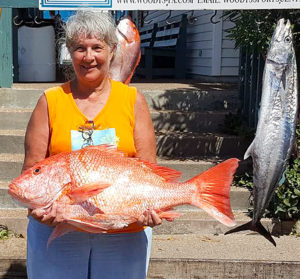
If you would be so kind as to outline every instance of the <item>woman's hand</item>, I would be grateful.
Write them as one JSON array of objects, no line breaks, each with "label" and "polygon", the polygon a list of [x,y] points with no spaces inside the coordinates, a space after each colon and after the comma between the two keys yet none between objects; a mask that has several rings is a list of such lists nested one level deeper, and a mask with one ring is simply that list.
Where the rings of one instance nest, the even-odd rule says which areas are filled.
[{"label": "woman's hand", "polygon": [[32,216],[37,221],[49,226],[56,226],[58,223],[64,221],[62,220],[58,220],[57,215],[57,210],[55,202],[52,207],[48,210],[42,209],[37,209],[31,210],[33,209],[28,209],[28,215]]},{"label": "woman's hand", "polygon": [[43,215],[40,211],[36,210],[28,209],[28,215],[32,217],[39,222],[49,226],[55,226],[55,224],[53,222],[55,218],[54,217],[50,218],[49,218],[46,220],[44,220],[44,213]]},{"label": "woman's hand", "polygon": [[141,225],[146,226],[153,227],[161,224],[162,222],[162,221],[158,215],[154,210],[148,209],[139,217],[137,223]]}]

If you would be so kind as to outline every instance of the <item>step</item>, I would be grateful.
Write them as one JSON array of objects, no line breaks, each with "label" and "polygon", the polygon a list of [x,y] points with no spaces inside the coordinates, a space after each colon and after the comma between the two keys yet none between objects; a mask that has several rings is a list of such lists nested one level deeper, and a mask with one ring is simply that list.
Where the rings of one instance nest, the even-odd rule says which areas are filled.
[{"label": "step", "polygon": [[[193,132],[210,132],[221,131],[226,115],[230,112],[226,111],[200,111],[196,112],[166,111],[159,111],[151,110],[151,115],[155,130],[157,131],[164,130],[172,131]],[[0,108],[0,125],[1,129],[6,130],[11,130],[26,129],[29,120],[33,109]]]},{"label": "step", "polygon": [[300,243],[300,239],[293,236],[284,236],[276,239],[277,247],[273,246],[261,236],[249,234],[250,235],[220,235],[216,236],[212,235],[194,234],[192,235],[158,235],[154,236],[150,263],[148,275],[147,279],[182,279],[186,278],[209,279],[225,279],[229,278],[238,279],[244,278],[250,279],[258,278],[279,279],[283,278],[294,279],[299,278],[300,270],[300,249],[298,249]]},{"label": "step", "polygon": [[[150,109],[159,110],[177,110],[186,111],[221,110],[230,111],[235,110],[240,106],[238,90],[234,89],[219,90],[211,89],[204,90],[196,88],[188,88],[158,89],[150,90],[146,88],[142,90]],[[44,90],[40,89],[14,89],[0,88],[0,108],[34,108],[37,102],[38,98],[42,95]]]},{"label": "step", "polygon": [[35,106],[37,102],[39,97],[43,94],[43,90],[37,89],[18,89],[0,88],[0,108],[22,108],[33,109]]},{"label": "step", "polygon": [[24,153],[24,147],[25,131],[24,129],[20,130],[2,130],[1,128],[0,133],[0,154],[4,153],[9,154],[20,154]]},{"label": "step", "polygon": [[155,131],[159,131],[163,130],[167,131],[190,132],[219,132],[223,130],[224,121],[226,116],[231,111],[196,111],[188,112],[165,110],[159,111],[151,111],[152,119]]},{"label": "step", "polygon": [[[196,234],[194,233],[203,234],[207,234],[218,235],[223,234],[229,230],[229,228],[213,218],[201,209],[184,206],[175,209],[182,215],[172,222],[164,221],[162,225],[155,227],[153,233],[157,235],[166,234]],[[26,236],[26,228],[28,223],[27,214],[27,208],[12,208],[6,209],[2,208],[0,211],[0,224],[5,225],[14,232]],[[283,235],[287,235],[291,233],[294,226],[296,225],[296,221],[280,221],[264,218],[260,221],[274,236]],[[237,226],[244,224],[250,221],[250,219],[243,210],[233,210]],[[256,234],[255,232],[243,231],[237,234]]]},{"label": "step", "polygon": [[227,158],[233,157],[242,158],[244,154],[251,142],[251,140],[244,137],[224,134],[208,133],[197,133],[160,131],[156,133],[157,151],[158,156],[176,159],[184,158],[187,159],[208,158],[212,157]]},{"label": "step", "polygon": [[[224,158],[235,157],[242,158],[251,141],[244,137],[224,134],[206,133],[173,132],[169,131],[161,131],[156,133],[157,149],[157,156],[173,159],[194,159],[215,157]],[[0,130],[0,153],[24,153],[24,140],[25,130]]]},{"label": "step", "polygon": [[31,108],[23,109],[25,108],[19,109],[21,108],[0,108],[0,126],[2,130],[25,130],[26,128],[32,112]]},{"label": "step", "polygon": [[23,162],[24,158],[24,154],[23,154],[0,153],[0,187],[2,187],[3,183],[1,183],[1,181],[9,181],[15,178],[20,175]]},{"label": "step", "polygon": [[[225,279],[229,278],[236,279],[244,278],[251,279],[257,278],[280,279],[284,278],[293,279],[298,279],[300,272],[300,252],[299,245],[300,239],[294,236],[283,236],[276,239],[277,247],[274,247],[261,236],[252,234],[244,235],[218,235],[196,234],[188,235],[184,234],[182,235],[154,235],[153,237],[150,262],[147,279],[187,279],[191,278],[198,279]],[[26,239],[22,238],[11,238],[4,241],[0,241],[0,248],[2,252],[0,256],[0,278],[26,278]]]},{"label": "step", "polygon": [[143,93],[150,109],[161,110],[175,110],[186,111],[221,110],[235,110],[240,107],[239,95],[238,90],[229,90],[223,91],[213,90],[205,91],[207,90],[185,89],[173,89],[175,90],[165,91],[160,90],[154,91],[143,91]]}]

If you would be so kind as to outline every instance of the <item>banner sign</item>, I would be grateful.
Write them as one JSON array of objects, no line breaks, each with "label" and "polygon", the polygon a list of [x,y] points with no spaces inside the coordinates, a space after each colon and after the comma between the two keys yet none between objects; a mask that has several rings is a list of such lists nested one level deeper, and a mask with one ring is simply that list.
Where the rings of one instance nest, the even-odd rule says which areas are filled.
[{"label": "banner sign", "polygon": [[80,0],[40,0],[39,7],[42,10],[73,10],[85,8],[97,8],[107,10],[223,10],[264,9],[300,9],[300,0]]}]

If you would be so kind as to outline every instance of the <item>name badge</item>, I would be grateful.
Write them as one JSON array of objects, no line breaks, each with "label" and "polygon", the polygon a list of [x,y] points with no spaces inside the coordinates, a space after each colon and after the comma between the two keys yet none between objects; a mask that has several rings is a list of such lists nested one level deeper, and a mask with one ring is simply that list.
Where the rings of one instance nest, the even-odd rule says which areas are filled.
[{"label": "name badge", "polygon": [[82,131],[75,130],[71,130],[71,140],[72,150],[78,150],[87,146],[94,145],[106,144],[115,146],[117,147],[119,139],[116,135],[116,133],[115,128],[108,128],[110,129],[100,130],[92,130],[94,129],[86,130],[80,130]]}]

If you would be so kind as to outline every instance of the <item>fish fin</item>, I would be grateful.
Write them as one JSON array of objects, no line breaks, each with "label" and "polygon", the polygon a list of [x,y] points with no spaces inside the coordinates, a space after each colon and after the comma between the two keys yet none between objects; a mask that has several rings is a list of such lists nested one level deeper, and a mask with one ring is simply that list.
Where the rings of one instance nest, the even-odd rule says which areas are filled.
[{"label": "fish fin", "polygon": [[229,194],[230,188],[236,169],[237,169],[239,160],[235,158],[231,158],[215,166],[195,177],[186,182],[196,184],[197,190],[196,194],[192,196],[191,204],[195,206],[200,207],[213,217],[222,223],[228,226],[235,226],[234,216],[230,204],[230,199]]},{"label": "fish fin", "polygon": [[75,231],[76,231],[76,228],[69,224],[65,223],[62,223],[57,225],[49,237],[47,243],[47,247],[48,249],[51,243],[54,239],[62,236],[70,232]]},{"label": "fish fin", "polygon": [[180,216],[181,216],[181,214],[175,211],[174,211],[168,210],[170,211],[162,211],[158,212],[158,216],[162,219],[166,219],[168,221],[172,221],[176,218]]},{"label": "fish fin", "polygon": [[109,228],[110,230],[110,225],[108,226],[101,224],[91,217],[91,218],[86,217],[82,218],[73,218],[68,220],[73,226],[87,232],[92,232],[99,233],[103,232],[104,234]]},{"label": "fish fin", "polygon": [[225,233],[225,235],[241,231],[249,230],[257,232],[263,236],[269,241],[276,247],[276,243],[272,237],[269,231],[266,230],[263,226],[259,220],[256,224],[251,223],[253,222],[251,221],[247,223],[230,230]]},{"label": "fish fin", "polygon": [[87,184],[81,187],[76,188],[70,192],[69,191],[68,195],[73,202],[74,203],[80,203],[85,201],[89,198],[97,195],[107,188],[110,187],[111,184],[107,183],[100,183],[99,182],[95,183]]},{"label": "fish fin", "polygon": [[77,227],[77,226],[87,231],[93,232],[93,230],[95,231],[100,230],[104,232],[111,229],[121,229],[127,226],[128,226],[128,224],[137,221],[133,218],[132,217],[129,221],[129,218],[124,218],[124,216],[110,216],[103,214],[96,214],[92,216],[87,216],[75,218],[73,218],[69,220],[73,225]]},{"label": "fish fin", "polygon": [[254,144],[254,139],[246,151],[244,155],[244,160],[245,160],[251,156],[252,149]]},{"label": "fish fin", "polygon": [[139,163],[149,168],[156,174],[165,179],[165,181],[170,182],[174,182],[178,180],[181,176],[182,174],[181,172],[174,169],[158,165],[154,163],[146,162],[148,161],[143,161],[138,159]]}]

